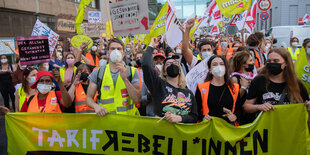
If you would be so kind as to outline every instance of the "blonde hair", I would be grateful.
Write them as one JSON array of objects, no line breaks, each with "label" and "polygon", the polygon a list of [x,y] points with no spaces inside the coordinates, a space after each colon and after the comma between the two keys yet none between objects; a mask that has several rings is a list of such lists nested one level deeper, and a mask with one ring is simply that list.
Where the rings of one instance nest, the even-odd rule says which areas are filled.
[{"label": "blonde hair", "polygon": [[[179,63],[178,65],[177,65],[180,71],[180,73],[178,79],[178,87],[181,89],[186,89],[186,80],[182,69]],[[164,71],[163,73],[165,65],[162,65],[162,69],[160,73],[160,78],[163,80],[167,82],[167,80],[166,76],[163,75]]]}]

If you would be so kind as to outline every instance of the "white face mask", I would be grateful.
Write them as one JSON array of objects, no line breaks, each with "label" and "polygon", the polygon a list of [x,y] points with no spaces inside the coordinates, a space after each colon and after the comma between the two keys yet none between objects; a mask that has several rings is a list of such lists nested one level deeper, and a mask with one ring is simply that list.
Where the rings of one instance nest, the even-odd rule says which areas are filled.
[{"label": "white face mask", "polygon": [[223,77],[225,74],[225,66],[222,66],[221,65],[214,67],[212,70],[212,74],[218,77]]},{"label": "white face mask", "polygon": [[178,54],[182,54],[182,50],[180,49],[176,49],[176,53]]},{"label": "white face mask", "polygon": [[49,66],[46,66],[44,67],[46,72],[47,71],[49,70]]},{"label": "white face mask", "polygon": [[30,76],[29,84],[31,85],[36,82],[36,78],[37,77],[33,76],[31,78]]},{"label": "white face mask", "polygon": [[1,63],[7,63],[8,60],[6,59],[1,59]]},{"label": "white face mask", "polygon": [[161,73],[162,69],[162,65],[160,64],[155,65],[155,66]]},{"label": "white face mask", "polygon": [[297,47],[298,46],[298,42],[292,42],[292,46]]},{"label": "white face mask", "polygon": [[202,59],[205,59],[212,56],[213,54],[210,52],[202,52]]},{"label": "white face mask", "polygon": [[118,50],[113,50],[110,54],[110,58],[111,62],[116,63],[122,62],[121,61],[123,56],[122,55],[120,51]]},{"label": "white face mask", "polygon": [[62,48],[58,48],[57,51],[62,51],[63,49]]},{"label": "white face mask", "polygon": [[97,46],[92,46],[92,51],[97,51]]},{"label": "white face mask", "polygon": [[130,51],[130,48],[126,48],[126,51]]},{"label": "white face mask", "polygon": [[102,67],[106,65],[107,63],[107,62],[105,59],[101,59],[99,62],[99,67]]},{"label": "white face mask", "polygon": [[20,69],[23,70],[28,66],[26,65],[20,65]]},{"label": "white face mask", "polygon": [[37,84],[37,88],[40,93],[43,94],[47,94],[52,88],[52,86],[50,85],[41,84]]}]

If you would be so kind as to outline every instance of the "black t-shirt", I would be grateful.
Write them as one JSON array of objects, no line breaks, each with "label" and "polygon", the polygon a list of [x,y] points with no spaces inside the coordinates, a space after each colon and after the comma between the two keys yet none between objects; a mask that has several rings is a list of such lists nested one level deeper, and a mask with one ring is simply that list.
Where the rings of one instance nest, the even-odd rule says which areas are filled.
[{"label": "black t-shirt", "polygon": [[[287,84],[286,82],[282,83],[275,83],[269,80],[268,82],[269,82],[268,88],[266,88],[266,83],[267,81],[265,77],[263,76],[257,76],[251,83],[247,97],[247,99],[252,99],[257,98],[256,103],[257,104],[269,103],[274,105],[276,104],[280,104],[279,102],[282,95],[282,93]],[[300,94],[303,100],[304,101],[309,100],[307,91],[304,86],[299,80],[298,83],[300,90]],[[287,94],[282,104],[290,104],[289,96]],[[289,94],[289,93],[290,92],[286,93]]]},{"label": "black t-shirt", "polygon": [[152,47],[148,47],[141,60],[143,72],[144,81],[152,96],[152,101],[154,106],[154,110],[155,114],[162,117],[165,112],[171,112],[175,114],[181,115],[183,123],[196,123],[198,114],[197,111],[197,106],[195,98],[192,92],[188,88],[184,89],[176,88],[160,78],[153,66],[153,59],[152,55],[153,49]]},{"label": "black t-shirt", "polygon": [[[208,97],[208,101],[209,115],[225,119],[228,123],[229,121],[226,117],[222,117],[222,115],[226,114],[223,110],[224,107],[230,110],[234,109],[233,108],[233,103],[234,103],[232,94],[231,94],[227,84],[225,84],[221,86],[215,86],[211,84],[210,85]],[[198,107],[199,114],[199,120],[202,120],[204,116],[203,117],[202,110],[202,99],[200,90],[199,90],[197,86],[196,94],[195,94]],[[239,118],[239,112],[238,110],[240,105],[239,96],[238,98],[235,105],[235,110],[234,114]]]}]

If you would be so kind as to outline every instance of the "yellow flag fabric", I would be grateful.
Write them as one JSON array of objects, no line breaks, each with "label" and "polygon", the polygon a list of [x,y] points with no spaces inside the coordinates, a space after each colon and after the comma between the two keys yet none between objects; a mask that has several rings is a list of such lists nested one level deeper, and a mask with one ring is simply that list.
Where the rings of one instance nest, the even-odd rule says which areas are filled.
[{"label": "yellow flag fabric", "polygon": [[195,23],[191,30],[190,31],[190,36],[191,40],[194,40],[194,36],[195,32],[197,29],[199,25],[199,23],[197,19],[196,18]]},{"label": "yellow flag fabric", "polygon": [[246,10],[250,10],[249,9],[251,5],[252,0],[240,0],[236,1],[232,0],[216,0],[216,2],[220,10],[223,15],[230,18],[235,14],[239,14]]},{"label": "yellow flag fabric", "polygon": [[299,55],[296,62],[295,67],[295,71],[297,75],[298,78],[302,81],[305,86],[310,98],[310,68],[308,64],[306,53],[304,47],[302,47]]},{"label": "yellow flag fabric", "polygon": [[109,154],[126,154],[131,155],[142,154],[186,154],[190,155],[203,154],[259,154],[282,155],[304,155],[308,154],[307,149],[309,146],[309,135],[307,127],[307,112],[304,104],[293,104],[291,105],[281,105],[275,106],[276,110],[261,113],[253,123],[238,127],[233,126],[222,119],[214,117],[212,121],[204,121],[198,124],[174,124],[163,120],[158,123],[159,118],[132,116],[109,114],[106,116],[100,117],[95,114],[70,114],[10,113],[5,116],[5,124],[8,140],[8,154],[14,154],[23,155],[27,153],[34,154],[46,151],[45,153],[56,151],[62,153]]},{"label": "yellow flag fabric", "polygon": [[127,45],[128,43],[129,45],[129,39],[128,34],[125,40],[124,46],[126,49]]},{"label": "yellow flag fabric", "polygon": [[166,15],[168,11],[169,6],[168,4],[168,0],[163,6],[156,18],[152,26],[151,26],[149,34],[147,34],[144,40],[144,42],[147,46],[152,41],[150,40],[154,37],[157,37],[165,33],[165,29]]},{"label": "yellow flag fabric", "polygon": [[134,41],[133,42],[134,44],[137,43],[141,44],[144,40],[145,36],[144,34],[138,34],[134,36]]},{"label": "yellow flag fabric", "polygon": [[77,14],[75,20],[75,25],[77,32],[77,34],[83,34],[83,29],[81,29],[81,25],[83,21],[85,12],[85,7],[90,4],[90,2],[93,0],[81,0],[79,6]]},{"label": "yellow flag fabric", "polygon": [[107,21],[106,24],[106,37],[110,39],[113,38],[113,34],[112,23],[111,21]]}]

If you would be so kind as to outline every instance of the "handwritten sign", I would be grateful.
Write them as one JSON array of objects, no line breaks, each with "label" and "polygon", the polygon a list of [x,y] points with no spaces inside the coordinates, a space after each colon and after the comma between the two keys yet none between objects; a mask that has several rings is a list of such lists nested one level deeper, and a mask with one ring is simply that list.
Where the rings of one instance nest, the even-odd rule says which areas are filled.
[{"label": "handwritten sign", "polygon": [[92,39],[87,36],[83,35],[77,35],[73,37],[72,36],[71,43],[72,46],[77,48],[80,49],[80,47],[83,42],[87,42],[90,41],[90,44],[88,45],[88,49],[92,47],[93,46],[93,42]]},{"label": "handwritten sign", "polygon": [[106,32],[106,24],[104,23],[85,23],[83,24],[84,30],[84,34],[90,37],[99,37],[104,33]]},{"label": "handwritten sign", "polygon": [[31,36],[29,37],[17,37],[21,65],[31,65],[47,62],[51,61],[50,60],[49,47],[48,36]]},{"label": "handwritten sign", "polygon": [[99,11],[88,11],[88,23],[96,23],[101,22],[101,12]]},{"label": "handwritten sign", "polygon": [[35,24],[32,32],[32,36],[48,36],[49,48],[49,49],[51,56],[53,52],[58,40],[59,36],[58,34],[54,32],[54,31],[44,24],[38,19],[37,20]]},{"label": "handwritten sign", "polygon": [[125,36],[129,34],[145,34],[149,33],[149,25],[148,6],[147,1],[143,0],[133,0],[129,1],[123,1],[115,3],[111,3],[110,6],[110,12],[113,30],[114,36]]},{"label": "handwritten sign", "polygon": [[0,52],[1,50],[0,54],[9,55],[10,55],[14,54],[9,47],[5,45],[2,41],[7,42],[13,49],[14,51],[16,47],[15,46],[15,39],[13,38],[0,38]]},{"label": "handwritten sign", "polygon": [[73,20],[63,19],[61,18],[57,20],[57,31],[73,32],[75,32],[75,24],[74,26],[75,21]]},{"label": "handwritten sign", "polygon": [[187,76],[186,74],[187,87],[195,94],[196,89],[198,84],[201,83],[205,82],[205,80],[209,71],[208,66],[207,68],[207,63],[210,57],[208,57],[198,64],[188,72]]}]

